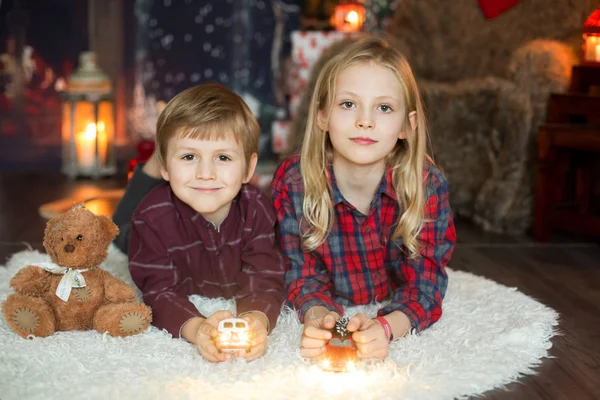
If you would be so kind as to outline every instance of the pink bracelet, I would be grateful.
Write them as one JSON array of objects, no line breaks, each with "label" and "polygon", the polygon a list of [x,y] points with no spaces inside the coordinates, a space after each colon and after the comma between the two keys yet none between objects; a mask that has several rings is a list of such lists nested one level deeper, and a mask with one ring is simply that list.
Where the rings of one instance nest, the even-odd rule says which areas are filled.
[{"label": "pink bracelet", "polygon": [[375,319],[380,323],[384,330],[386,336],[388,340],[388,345],[393,339],[393,334],[391,326],[387,320],[383,317],[378,315]]}]

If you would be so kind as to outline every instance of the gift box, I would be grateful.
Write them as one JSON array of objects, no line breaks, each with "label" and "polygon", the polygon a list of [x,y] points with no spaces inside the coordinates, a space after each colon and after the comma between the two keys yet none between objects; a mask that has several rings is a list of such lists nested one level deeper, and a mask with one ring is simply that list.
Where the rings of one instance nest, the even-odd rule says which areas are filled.
[{"label": "gift box", "polygon": [[306,89],[311,72],[313,66],[326,49],[334,43],[345,38],[355,36],[361,33],[355,32],[325,31],[293,31],[291,37],[292,50],[291,48],[292,67],[293,71],[289,75],[287,85],[290,90],[291,96],[289,110],[292,117],[295,115],[295,111],[302,95]]},{"label": "gift box", "polygon": [[289,143],[289,134],[291,122],[289,121],[274,121],[272,124],[272,151],[276,154],[281,154],[287,151]]}]

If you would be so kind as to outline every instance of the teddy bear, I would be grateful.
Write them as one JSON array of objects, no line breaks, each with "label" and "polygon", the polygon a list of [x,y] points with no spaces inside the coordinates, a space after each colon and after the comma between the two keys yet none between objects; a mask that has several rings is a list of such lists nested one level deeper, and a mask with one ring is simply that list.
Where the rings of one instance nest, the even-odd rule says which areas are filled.
[{"label": "teddy bear", "polygon": [[120,230],[109,217],[96,215],[80,205],[48,221],[45,229],[43,245],[52,262],[28,266],[20,270],[9,282],[14,291],[2,304],[2,312],[9,326],[19,335],[25,338],[32,336],[47,337],[58,331],[83,330],[95,329],[99,332],[122,337],[140,333],[148,327],[152,319],[151,309],[147,305],[137,302],[133,288],[99,266],[106,259],[109,246]]}]

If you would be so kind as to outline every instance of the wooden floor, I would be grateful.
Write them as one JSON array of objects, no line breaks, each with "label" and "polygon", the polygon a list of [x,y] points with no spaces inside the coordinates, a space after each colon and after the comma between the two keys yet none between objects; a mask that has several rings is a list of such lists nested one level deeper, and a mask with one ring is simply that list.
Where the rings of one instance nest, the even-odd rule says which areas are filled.
[{"label": "wooden floor", "polygon": [[[457,221],[458,243],[450,266],[457,270],[463,270],[492,279],[507,286],[514,287],[558,311],[561,315],[559,328],[562,334],[552,339],[553,346],[550,352],[554,358],[544,360],[537,375],[521,378],[519,382],[509,385],[506,390],[496,390],[486,393],[485,399],[518,399],[529,400],[564,399],[573,400],[600,399],[600,247],[597,242],[587,242],[571,238],[555,237],[547,244],[536,243],[527,237],[515,238],[483,233],[468,223]],[[2,173],[0,177],[0,266],[12,254],[27,248],[42,250],[43,232],[46,220],[39,216],[37,208],[44,203],[98,189],[116,189],[124,187],[125,178],[96,181],[69,181],[59,175],[22,174]],[[115,204],[106,204],[108,211]]]}]

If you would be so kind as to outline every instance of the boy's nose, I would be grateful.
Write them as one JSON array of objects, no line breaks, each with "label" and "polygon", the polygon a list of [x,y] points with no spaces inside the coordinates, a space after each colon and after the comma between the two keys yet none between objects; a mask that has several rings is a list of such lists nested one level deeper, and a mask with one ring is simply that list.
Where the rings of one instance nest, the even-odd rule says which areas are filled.
[{"label": "boy's nose", "polygon": [[205,180],[214,179],[215,177],[215,170],[214,166],[212,162],[201,162],[198,166],[196,173],[196,179],[200,179]]}]

